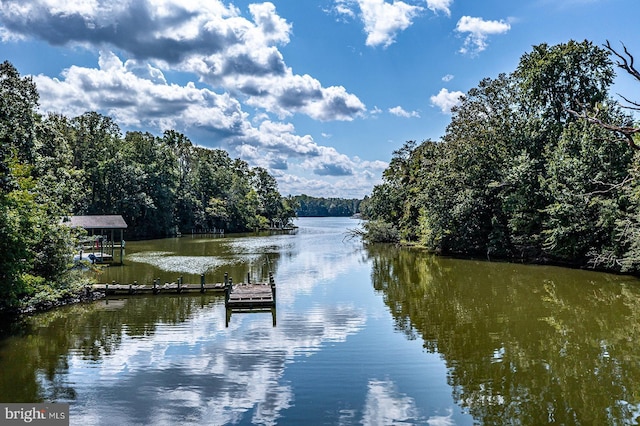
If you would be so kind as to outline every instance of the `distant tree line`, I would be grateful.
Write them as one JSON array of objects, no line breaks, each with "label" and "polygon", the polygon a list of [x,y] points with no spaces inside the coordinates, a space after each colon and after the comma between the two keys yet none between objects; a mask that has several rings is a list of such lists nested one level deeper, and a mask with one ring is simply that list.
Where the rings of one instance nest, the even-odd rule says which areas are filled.
[{"label": "distant tree line", "polygon": [[359,213],[359,208],[362,200],[356,199],[330,198],[312,197],[304,194],[291,197],[297,206],[296,211],[297,216],[308,217],[349,217]]},{"label": "distant tree line", "polygon": [[[614,65],[610,59],[611,47],[601,48],[589,42],[570,42],[553,46],[541,43],[523,56],[514,72],[484,79],[464,96],[460,105],[453,110],[452,119],[441,141],[411,141],[395,152],[389,166],[383,173],[383,183],[375,187],[371,196],[360,208],[368,220],[365,232],[370,241],[403,241],[421,244],[432,250],[446,254],[560,263],[637,273],[640,265],[640,156],[632,143],[638,128],[633,126],[633,119],[608,93],[614,78]],[[633,58],[618,55],[620,67],[633,70]]]},{"label": "distant tree line", "polygon": [[39,96],[33,79],[21,76],[12,64],[4,62],[0,67],[0,308],[14,307],[24,298],[44,301],[70,294],[75,281],[69,268],[77,232],[60,225],[61,217],[72,214],[121,214],[128,224],[127,238],[160,237],[195,230],[223,229],[233,232],[254,230],[289,221],[295,214],[293,200],[280,196],[275,178],[262,168],[252,168],[244,161],[231,158],[226,151],[194,146],[185,135],[171,130],[158,137],[146,132],[122,132],[112,118],[91,111],[72,119],[59,114],[42,116],[37,113]]}]

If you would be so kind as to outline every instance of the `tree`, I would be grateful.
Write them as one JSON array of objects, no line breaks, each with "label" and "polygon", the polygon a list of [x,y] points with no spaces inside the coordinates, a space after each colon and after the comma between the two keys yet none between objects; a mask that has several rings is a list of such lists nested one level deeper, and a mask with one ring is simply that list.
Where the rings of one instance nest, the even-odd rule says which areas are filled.
[{"label": "tree", "polygon": [[23,78],[9,62],[0,63],[0,309],[17,307],[26,299],[32,303],[46,303],[78,290],[76,278],[70,268],[77,237],[76,232],[64,226],[61,219],[68,214],[122,214],[130,225],[127,232],[130,237],[156,237],[169,235],[177,230],[223,228],[233,231],[245,231],[268,225],[270,219],[286,221],[294,215],[295,201],[281,199],[275,179],[263,169],[252,170],[245,161],[231,159],[226,151],[194,147],[187,137],[170,129],[160,138],[146,132],[128,132],[124,137],[113,119],[95,112],[88,112],[72,119],[54,113],[42,118],[37,112],[38,94],[34,83],[29,77]]},{"label": "tree", "polygon": [[[56,177],[64,177],[68,171],[69,150],[55,134],[54,128],[47,120],[43,123],[36,111],[38,96],[35,85],[30,78],[22,78],[12,65],[5,61],[0,68],[0,309],[15,308],[27,296],[43,299],[49,294],[62,294],[69,286],[68,265],[74,243],[72,232],[58,225],[61,215],[73,198],[64,186],[69,180],[56,181]],[[61,161],[54,166],[60,170],[51,170],[55,160]]]},{"label": "tree", "polygon": [[91,214],[104,214],[109,211],[111,198],[105,173],[108,173],[118,151],[119,143],[121,139],[121,132],[117,124],[109,117],[93,112],[88,112],[71,120],[74,128],[74,139],[70,142],[73,150],[73,166],[85,171],[85,200],[80,212]]},{"label": "tree", "polygon": [[252,184],[256,191],[258,199],[258,214],[262,216],[268,220],[279,219],[283,206],[276,179],[268,173],[266,169],[259,167],[253,168]]},{"label": "tree", "polygon": [[37,138],[35,144],[35,165],[33,173],[37,180],[37,194],[47,199],[49,205],[58,207],[59,211],[50,213],[57,215],[66,215],[81,209],[83,204],[85,173],[73,165],[73,152],[71,144],[74,138],[74,130],[73,126],[68,118],[58,114],[49,114],[36,127]]},{"label": "tree", "polygon": [[37,118],[35,111],[38,105],[39,97],[35,84],[30,77],[21,77],[16,68],[6,60],[0,66],[0,190],[6,192],[15,187],[15,182],[11,175],[10,165],[13,160],[23,163],[33,163],[33,150],[36,137],[35,132],[35,125]]},{"label": "tree", "polygon": [[[612,122],[601,117],[603,109],[600,104],[594,105],[579,105],[579,108],[567,110],[576,117],[585,119],[617,134],[622,136],[628,145],[635,150],[640,150],[640,146],[635,141],[635,135],[640,133],[640,127],[634,125],[631,117],[628,117],[621,123]],[[605,45],[609,52],[618,57],[616,65],[640,82],[640,72],[635,68],[633,56],[623,44],[624,55],[612,47],[608,40]],[[623,107],[631,110],[640,111],[640,103],[630,100],[627,97],[620,95],[628,104]]]},{"label": "tree", "polygon": [[[410,142],[396,152],[388,168],[383,174],[383,183],[374,188],[371,198],[364,204],[367,217],[396,227],[404,240],[418,239],[428,248],[442,253],[559,261],[580,264],[602,265],[609,258],[607,267],[619,270],[622,263],[630,270],[640,263],[640,212],[640,186],[628,185],[634,175],[640,175],[638,163],[626,145],[611,144],[611,135],[592,123],[578,120],[572,109],[581,106],[598,108],[604,123],[624,123],[625,116],[609,99],[608,90],[614,74],[608,51],[587,42],[570,42],[553,46],[542,44],[525,54],[514,72],[484,79],[464,96],[460,105],[453,110],[452,119],[441,142],[426,141],[419,145]],[[632,69],[633,63],[628,59],[627,68]]]},{"label": "tree", "polygon": [[550,46],[544,43],[533,47],[532,52],[523,55],[514,74],[522,91],[521,102],[529,114],[537,115],[548,122],[551,127],[557,129],[559,125],[574,119],[569,110],[579,110],[585,107],[592,107],[608,98],[608,89],[613,82],[614,74],[608,52],[594,45],[589,41],[577,42],[572,40],[567,43]]}]

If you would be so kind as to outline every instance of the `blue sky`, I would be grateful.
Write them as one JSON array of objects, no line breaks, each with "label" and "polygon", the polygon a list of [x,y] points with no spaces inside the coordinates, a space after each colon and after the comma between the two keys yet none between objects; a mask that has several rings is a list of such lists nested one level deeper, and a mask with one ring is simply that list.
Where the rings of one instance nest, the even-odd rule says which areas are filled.
[{"label": "blue sky", "polygon": [[[587,39],[600,46],[609,39],[615,48],[623,43],[640,58],[637,22],[640,11],[639,0],[284,0],[268,2],[205,0],[0,0],[0,35],[2,58],[14,64],[22,75],[32,75],[40,92],[41,112],[56,112],[72,117],[91,110],[113,117],[123,130],[144,130],[160,136],[166,128],[185,133],[197,145],[228,150],[231,156],[268,169],[277,178],[281,194],[362,198],[379,182],[393,152],[409,140],[440,139],[449,121],[451,105],[483,78],[514,71],[521,56],[539,43],[554,44]],[[638,101],[637,87],[630,77],[619,71],[613,91]]]}]

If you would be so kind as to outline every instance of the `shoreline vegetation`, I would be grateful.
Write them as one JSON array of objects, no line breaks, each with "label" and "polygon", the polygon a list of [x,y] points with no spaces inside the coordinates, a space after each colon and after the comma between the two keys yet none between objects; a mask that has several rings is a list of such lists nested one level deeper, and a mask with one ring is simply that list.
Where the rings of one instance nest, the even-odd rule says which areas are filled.
[{"label": "shoreline vegetation", "polygon": [[60,218],[72,214],[120,214],[129,225],[126,239],[159,238],[206,229],[222,229],[230,233],[281,227],[299,216],[362,216],[363,227],[348,234],[369,243],[383,242],[419,247],[444,256],[550,264],[637,275],[640,270],[640,149],[634,142],[639,129],[625,109],[640,110],[640,105],[624,98],[628,105],[621,105],[608,94],[615,75],[614,64],[640,81],[629,51],[620,54],[607,43],[602,49],[585,40],[550,46],[542,43],[523,55],[515,71],[483,80],[462,97],[441,140],[407,141],[393,156],[380,184],[363,200],[280,195],[275,178],[266,170],[230,157],[226,151],[195,146],[186,136],[170,129],[160,136],[134,131],[123,134],[113,119],[91,111],[72,119],[59,114],[39,115],[37,89],[31,78],[21,76],[9,61],[0,64],[0,266],[0,312],[32,312],[100,296],[84,294],[87,277],[73,267],[71,259],[84,232],[61,225]]},{"label": "shoreline vegetation", "polygon": [[466,94],[452,111],[452,119],[440,141],[409,141],[394,154],[389,166],[383,173],[383,181],[360,206],[363,217],[369,220],[358,234],[370,242],[386,242],[418,245],[430,251],[447,256],[549,264],[636,275],[640,272],[640,148],[635,142],[640,129],[628,111],[640,111],[640,105],[622,96],[627,105],[622,105],[610,96],[609,91],[615,75],[612,55],[618,67],[640,82],[640,74],[634,67],[633,57],[625,47],[622,55],[608,44],[600,48],[587,41],[554,45],[540,44],[524,55],[514,72],[483,80]]},{"label": "shoreline vegetation", "polygon": [[82,299],[87,277],[77,270],[73,258],[86,231],[66,227],[61,218],[74,215],[122,215],[128,226],[125,239],[158,238],[210,229],[220,229],[232,233],[285,227],[295,215],[296,204],[292,197],[283,197],[279,192],[275,178],[262,168],[249,166],[245,161],[231,158],[226,151],[195,146],[185,135],[169,129],[160,137],[147,132],[131,131],[124,134],[112,118],[93,112],[71,118],[58,114],[40,115],[37,111],[39,94],[31,77],[22,77],[12,64],[6,61],[0,65],[0,257],[0,311],[25,312],[56,305],[64,301]]}]

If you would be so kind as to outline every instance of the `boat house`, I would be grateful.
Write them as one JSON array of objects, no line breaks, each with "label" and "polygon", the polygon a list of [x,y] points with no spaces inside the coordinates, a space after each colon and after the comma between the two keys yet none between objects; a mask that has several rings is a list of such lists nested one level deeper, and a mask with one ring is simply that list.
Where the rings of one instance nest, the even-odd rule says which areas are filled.
[{"label": "boat house", "polygon": [[86,230],[88,234],[87,238],[83,242],[82,252],[86,254],[91,261],[102,262],[113,262],[116,248],[119,248],[119,263],[122,264],[124,252],[124,231],[128,226],[126,222],[121,215],[79,215],[64,217],[61,223],[72,228],[82,228]]}]

